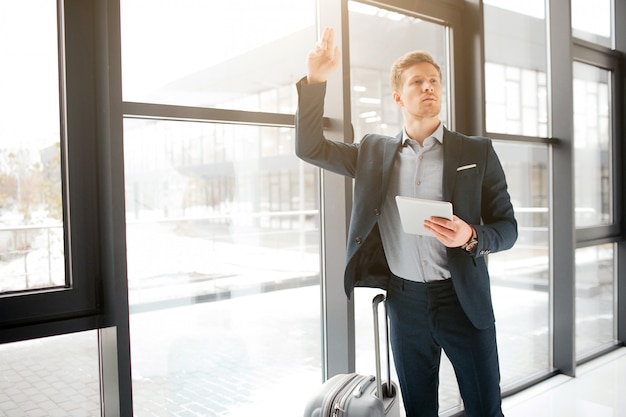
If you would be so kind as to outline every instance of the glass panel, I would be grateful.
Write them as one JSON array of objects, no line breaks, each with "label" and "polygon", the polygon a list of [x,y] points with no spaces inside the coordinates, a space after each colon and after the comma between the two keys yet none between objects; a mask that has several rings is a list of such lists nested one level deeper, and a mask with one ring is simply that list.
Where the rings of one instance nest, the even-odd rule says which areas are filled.
[{"label": "glass panel", "polygon": [[0,293],[44,288],[65,285],[65,275],[60,151],[59,78],[56,1],[30,0],[15,2],[0,2],[0,74]]},{"label": "glass panel", "polygon": [[544,0],[536,0],[521,2],[514,0],[485,0],[484,13],[485,39],[485,60],[486,127],[488,132],[537,137],[548,137],[548,113],[546,69],[547,65],[545,7]]},{"label": "glass panel", "polygon": [[494,142],[495,148],[503,165],[518,224],[519,237],[514,247],[509,250],[489,255],[488,263],[492,286],[492,292],[498,335],[498,342],[503,388],[539,373],[547,372],[551,369],[550,352],[550,274],[549,247],[550,239],[549,224],[550,214],[549,201],[550,193],[549,188],[548,147],[541,145]]},{"label": "glass panel", "polygon": [[[125,124],[125,146],[128,264],[134,405],[137,415],[164,416],[185,414],[248,416],[252,415],[293,416],[293,409],[301,409],[311,393],[321,382],[320,294],[319,281],[320,247],[318,183],[318,170],[297,159],[293,152],[293,129],[186,122],[149,121],[126,119]],[[282,399],[277,407],[277,392]]]},{"label": "glass panel", "polygon": [[[394,61],[402,55],[413,50],[424,50],[430,53],[442,69],[443,100],[440,118],[446,125],[449,119],[449,82],[446,78],[448,71],[447,31],[446,27],[432,23],[410,16],[388,11],[380,8],[356,2],[350,0],[349,5],[350,26],[351,101],[355,140],[360,140],[366,133],[377,133],[395,136],[402,130],[403,125],[401,112],[393,100],[389,77],[390,68]],[[375,61],[370,58],[376,56]]]},{"label": "glass panel", "polygon": [[100,401],[99,361],[97,331],[89,331],[0,345],[0,411],[1,416],[75,416],[96,417],[101,415]]},{"label": "glass panel", "polygon": [[592,1],[584,0],[571,0],[571,12],[573,36],[607,47],[612,47],[612,32],[613,20],[611,7],[613,0],[596,0]]},{"label": "glass panel", "polygon": [[[447,126],[449,119],[449,80],[445,79],[449,71],[447,41],[449,32],[446,27],[405,15],[350,0],[349,4],[350,34],[351,89],[352,120],[355,131],[355,141],[359,141],[366,133],[377,133],[395,136],[403,129],[403,124],[401,112],[393,100],[389,77],[389,70],[396,59],[409,51],[422,50],[429,52],[440,66],[442,71],[443,100],[440,118]],[[373,296],[381,290],[358,288],[355,293],[356,368],[359,373],[374,374],[374,346],[371,303]],[[440,405],[442,411],[461,405],[457,382],[451,365],[444,354],[441,366]],[[395,369],[391,369],[393,377],[397,381]]]},{"label": "glass panel", "polygon": [[613,220],[612,186],[613,180],[612,168],[611,105],[610,72],[587,64],[574,62],[573,68],[574,80],[573,90],[574,98],[574,117],[575,187],[576,227],[594,226],[611,224]]},{"label": "glass panel", "polygon": [[522,2],[518,0],[483,0],[485,5],[493,6],[499,8],[518,14],[536,18],[539,19],[545,19],[545,0],[529,0]]},{"label": "glass panel", "polygon": [[308,49],[317,39],[315,24],[316,11],[315,0],[239,0],[219,1],[191,0],[121,0],[122,59],[123,67],[123,97],[125,101],[131,101],[271,112],[294,113],[296,106],[294,82],[306,72],[305,60],[292,58],[306,56]]},{"label": "glass panel", "polygon": [[614,319],[615,293],[615,247],[613,243],[576,250],[576,354],[578,358],[590,353],[597,349],[614,344],[616,340]]}]

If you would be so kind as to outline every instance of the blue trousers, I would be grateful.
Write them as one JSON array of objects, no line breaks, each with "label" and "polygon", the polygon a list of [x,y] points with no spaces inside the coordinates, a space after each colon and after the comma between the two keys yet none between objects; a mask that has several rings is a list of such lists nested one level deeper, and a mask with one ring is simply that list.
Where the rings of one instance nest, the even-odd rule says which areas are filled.
[{"label": "blue trousers", "polygon": [[458,300],[451,280],[423,284],[392,276],[387,293],[387,305],[390,322],[390,337],[394,359],[407,417],[436,417],[438,413],[439,368],[442,347],[453,365],[467,417],[502,417],[499,366],[496,339],[495,325],[483,330],[475,328],[466,316]]}]

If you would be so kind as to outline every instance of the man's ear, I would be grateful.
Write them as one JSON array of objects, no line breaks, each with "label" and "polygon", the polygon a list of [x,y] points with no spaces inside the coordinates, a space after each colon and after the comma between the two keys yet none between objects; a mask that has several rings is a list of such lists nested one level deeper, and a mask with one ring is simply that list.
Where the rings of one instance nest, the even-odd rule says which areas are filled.
[{"label": "man's ear", "polygon": [[401,107],[403,106],[403,103],[400,95],[395,91],[393,91],[392,96],[393,99],[396,104]]}]

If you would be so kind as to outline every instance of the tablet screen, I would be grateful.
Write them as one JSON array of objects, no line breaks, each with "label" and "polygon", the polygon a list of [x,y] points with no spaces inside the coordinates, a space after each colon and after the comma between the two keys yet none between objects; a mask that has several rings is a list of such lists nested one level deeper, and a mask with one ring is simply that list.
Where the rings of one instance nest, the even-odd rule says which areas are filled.
[{"label": "tablet screen", "polygon": [[432,236],[432,233],[426,230],[423,226],[424,220],[428,219],[432,216],[441,217],[452,221],[453,208],[452,203],[443,201],[429,200],[415,198],[402,196],[396,196],[396,200],[401,220],[403,230],[407,233],[422,235]]}]

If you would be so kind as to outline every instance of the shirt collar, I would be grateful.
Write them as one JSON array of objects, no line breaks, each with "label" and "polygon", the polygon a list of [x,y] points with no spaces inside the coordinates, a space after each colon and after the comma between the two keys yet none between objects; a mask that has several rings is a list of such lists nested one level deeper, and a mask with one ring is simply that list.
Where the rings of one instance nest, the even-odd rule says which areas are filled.
[{"label": "shirt collar", "polygon": [[[434,137],[440,144],[443,144],[443,139],[444,129],[443,124],[441,121],[438,126],[434,132],[430,135],[430,137]],[[407,141],[412,140],[408,135],[405,128],[403,130],[402,144],[403,146],[407,145]]]}]

